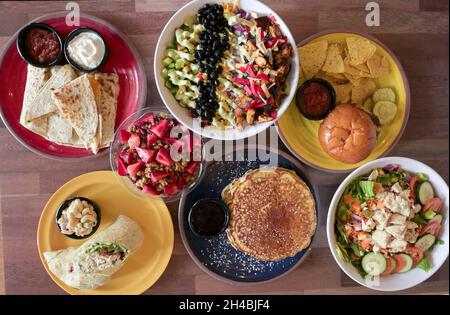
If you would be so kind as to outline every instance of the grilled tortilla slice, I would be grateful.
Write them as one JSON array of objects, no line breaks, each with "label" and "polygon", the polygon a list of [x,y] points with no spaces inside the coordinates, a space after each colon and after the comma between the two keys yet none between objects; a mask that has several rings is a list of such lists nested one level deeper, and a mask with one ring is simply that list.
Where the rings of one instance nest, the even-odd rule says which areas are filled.
[{"label": "grilled tortilla slice", "polygon": [[31,131],[38,134],[42,136],[46,135],[47,131],[47,118],[37,119],[34,121],[28,122],[26,119],[30,110],[31,104],[50,77],[51,73],[50,69],[46,68],[39,68],[29,65],[28,64],[27,73],[27,79],[25,87],[24,94],[23,103],[20,118],[20,124]]},{"label": "grilled tortilla slice", "polygon": [[95,73],[91,81],[91,85],[95,86],[94,91],[98,114],[99,112],[99,126],[98,130],[99,144],[100,148],[107,147],[112,142],[114,135],[114,129],[116,118],[117,105],[120,88],[119,85],[119,78],[117,74]]},{"label": "grilled tortilla slice", "polygon": [[[113,274],[121,268],[125,263],[129,256],[139,249],[143,243],[144,237],[143,233],[138,224],[126,216],[120,215],[114,223],[78,247],[72,247],[65,249],[43,253],[44,257],[51,272],[59,279],[67,285],[80,290],[92,290],[104,285],[111,280]],[[123,250],[121,255],[113,252],[99,252],[91,249],[104,245],[108,246],[112,244],[119,246]]]},{"label": "grilled tortilla slice", "polygon": [[56,107],[52,98],[52,92],[54,89],[58,89],[65,84],[75,79],[77,76],[76,74],[70,65],[65,65],[52,75],[39,92],[32,102],[25,118],[28,122],[49,115],[49,114],[57,111],[57,107]]},{"label": "grilled tortilla slice", "polygon": [[[99,146],[97,133],[99,124],[98,120],[99,118],[95,98],[96,100],[97,85],[95,85],[91,86],[91,81],[88,74],[86,74],[66,84],[52,93],[52,97],[61,115],[61,117],[68,121],[75,131],[86,148],[90,148],[94,153],[97,153]],[[96,91],[95,92],[93,87],[94,86]]]}]

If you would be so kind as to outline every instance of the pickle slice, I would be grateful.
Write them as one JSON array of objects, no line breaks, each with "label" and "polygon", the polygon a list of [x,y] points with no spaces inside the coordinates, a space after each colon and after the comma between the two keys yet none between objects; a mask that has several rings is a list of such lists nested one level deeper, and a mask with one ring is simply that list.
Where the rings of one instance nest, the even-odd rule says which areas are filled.
[{"label": "pickle slice", "polygon": [[373,112],[377,117],[382,125],[383,125],[390,122],[395,118],[397,111],[397,106],[395,103],[388,101],[381,101],[379,102],[378,102],[374,105]]},{"label": "pickle slice", "polygon": [[393,89],[389,88],[380,88],[373,93],[372,98],[374,103],[377,103],[381,101],[388,101],[394,103],[396,103],[396,95]]}]

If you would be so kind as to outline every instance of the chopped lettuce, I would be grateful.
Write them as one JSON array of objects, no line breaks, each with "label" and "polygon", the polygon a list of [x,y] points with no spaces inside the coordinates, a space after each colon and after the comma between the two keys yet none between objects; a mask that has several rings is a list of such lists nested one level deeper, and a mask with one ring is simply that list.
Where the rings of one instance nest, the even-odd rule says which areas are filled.
[{"label": "chopped lettuce", "polygon": [[374,188],[373,181],[360,181],[359,184],[359,186],[363,192],[364,200],[366,200],[370,199],[374,197],[373,186]]},{"label": "chopped lettuce", "polygon": [[416,214],[415,214],[413,218],[410,220],[417,224],[422,226],[427,225],[427,221],[420,217],[420,215]]},{"label": "chopped lettuce", "polygon": [[430,264],[429,263],[427,258],[425,257],[418,263],[417,267],[425,271],[426,272],[428,272],[431,268]]}]

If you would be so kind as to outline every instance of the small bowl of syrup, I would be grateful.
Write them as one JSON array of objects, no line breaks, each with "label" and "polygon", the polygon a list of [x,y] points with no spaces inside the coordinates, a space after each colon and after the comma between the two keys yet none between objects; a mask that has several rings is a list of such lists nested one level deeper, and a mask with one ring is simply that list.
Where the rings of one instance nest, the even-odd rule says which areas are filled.
[{"label": "small bowl of syrup", "polygon": [[188,219],[188,223],[191,230],[197,237],[204,238],[211,238],[220,234],[227,228],[230,218],[228,206],[225,203],[218,199],[210,198],[202,199],[196,202],[189,211]]}]

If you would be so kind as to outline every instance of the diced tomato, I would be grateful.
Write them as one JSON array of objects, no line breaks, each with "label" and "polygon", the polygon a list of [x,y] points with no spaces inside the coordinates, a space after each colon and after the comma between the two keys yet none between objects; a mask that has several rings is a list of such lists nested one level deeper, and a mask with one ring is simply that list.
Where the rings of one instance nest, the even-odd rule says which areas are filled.
[{"label": "diced tomato", "polygon": [[378,209],[382,209],[384,206],[383,202],[382,201],[377,199],[376,201],[376,205]]},{"label": "diced tomato", "polygon": [[355,210],[359,211],[361,208],[361,204],[358,200],[354,200],[352,203],[352,208]]},{"label": "diced tomato", "polygon": [[416,200],[416,198],[415,187],[418,181],[419,180],[417,176],[413,176],[410,181],[409,183],[410,191],[410,197]]},{"label": "diced tomato", "polygon": [[422,214],[428,210],[431,210],[438,213],[441,212],[444,206],[444,205],[443,201],[439,198],[431,198],[426,201],[421,211]]},{"label": "diced tomato", "polygon": [[423,259],[424,255],[423,251],[419,248],[414,246],[410,246],[406,248],[405,252],[412,257],[414,265],[415,266]]},{"label": "diced tomato", "polygon": [[441,229],[441,225],[437,222],[435,221],[431,221],[424,227],[423,227],[419,233],[419,236],[421,236],[425,234],[433,234],[437,239],[438,237]]},{"label": "diced tomato", "polygon": [[372,245],[371,244],[370,240],[363,240],[362,242],[361,240],[360,246],[364,249],[370,249]]},{"label": "diced tomato", "polygon": [[200,72],[198,72],[196,76],[198,79],[203,80],[204,78],[204,73]]}]

